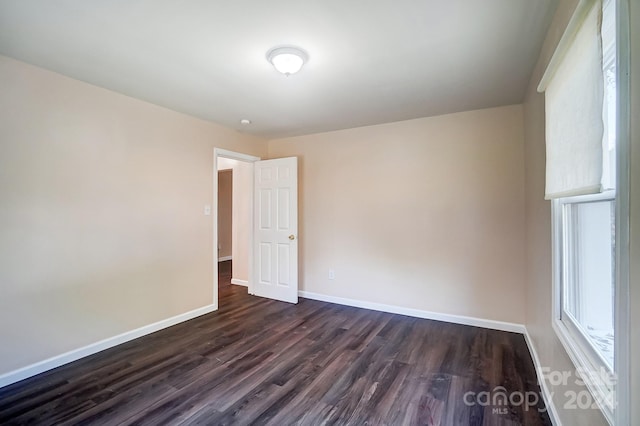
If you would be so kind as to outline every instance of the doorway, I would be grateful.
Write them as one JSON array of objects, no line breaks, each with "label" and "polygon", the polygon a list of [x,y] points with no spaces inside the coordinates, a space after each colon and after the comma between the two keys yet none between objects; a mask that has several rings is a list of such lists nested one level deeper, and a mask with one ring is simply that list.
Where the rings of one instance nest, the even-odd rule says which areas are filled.
[{"label": "doorway", "polygon": [[218,308],[220,297],[220,285],[236,285],[250,287],[253,270],[253,163],[261,158],[216,148],[214,152],[214,206],[213,210],[216,214],[214,221],[214,304]]}]

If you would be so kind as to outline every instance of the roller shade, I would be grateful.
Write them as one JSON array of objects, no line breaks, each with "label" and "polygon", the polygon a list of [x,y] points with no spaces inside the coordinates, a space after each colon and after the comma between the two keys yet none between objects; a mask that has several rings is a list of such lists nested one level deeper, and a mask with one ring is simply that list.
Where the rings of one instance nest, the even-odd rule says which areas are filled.
[{"label": "roller shade", "polygon": [[580,3],[552,59],[538,90],[545,91],[546,121],[546,181],[545,198],[550,199],[603,192],[608,185],[605,181],[607,175],[605,161],[609,159],[604,150],[604,135],[603,112],[604,90],[603,62],[601,30],[602,14],[602,2],[590,0]]}]

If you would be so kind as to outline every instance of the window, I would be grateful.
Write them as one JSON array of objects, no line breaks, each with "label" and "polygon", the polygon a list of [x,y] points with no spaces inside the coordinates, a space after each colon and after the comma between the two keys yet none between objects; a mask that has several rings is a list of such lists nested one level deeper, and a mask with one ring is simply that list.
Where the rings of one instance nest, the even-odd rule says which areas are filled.
[{"label": "window", "polygon": [[552,200],[554,271],[554,329],[609,422],[613,423],[615,405],[616,291],[616,130],[617,105],[616,78],[616,39],[615,0],[581,2],[567,30],[556,51],[538,90],[546,92],[547,136],[547,177],[546,198]]},{"label": "window", "polygon": [[557,334],[604,414],[612,424],[615,405],[615,247],[615,191],[609,191],[601,194],[561,198],[553,201],[555,272],[554,286],[556,291],[553,325]]},{"label": "window", "polygon": [[[614,371],[614,356],[615,256],[615,189],[596,194],[559,198],[553,202],[554,220],[557,224],[556,250],[558,254],[557,311],[556,320],[562,324],[565,341],[569,339],[573,345],[582,351],[582,356],[590,361],[591,367],[604,366],[611,375]],[[615,130],[616,110],[615,29],[614,1],[604,2],[601,31],[603,90],[602,112],[603,130],[602,142],[603,180],[608,187],[615,187],[615,164],[616,134]]]},{"label": "window", "polygon": [[613,372],[614,362],[614,315],[615,227],[615,193],[606,193],[601,196],[572,197],[558,200],[555,208],[560,228],[559,252],[562,266],[560,281],[561,293],[559,299],[559,319],[571,332],[574,339],[581,340],[585,352],[591,352],[593,365],[604,365],[609,372]]}]

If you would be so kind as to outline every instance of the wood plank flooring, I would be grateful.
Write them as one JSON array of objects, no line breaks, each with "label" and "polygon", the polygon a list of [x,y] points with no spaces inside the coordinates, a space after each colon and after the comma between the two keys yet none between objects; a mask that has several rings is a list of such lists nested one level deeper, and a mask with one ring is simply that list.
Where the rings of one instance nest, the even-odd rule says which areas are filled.
[{"label": "wood plank flooring", "polygon": [[[124,344],[40,375],[0,389],[0,424],[194,425],[262,424],[277,425],[305,424],[404,425],[551,425],[542,403],[529,407],[520,401],[523,395],[533,400],[539,391],[531,359],[522,335],[376,312],[304,299],[295,305],[249,296],[245,288],[230,284],[230,262],[221,265],[220,310]],[[495,397],[506,391],[507,401]]]}]

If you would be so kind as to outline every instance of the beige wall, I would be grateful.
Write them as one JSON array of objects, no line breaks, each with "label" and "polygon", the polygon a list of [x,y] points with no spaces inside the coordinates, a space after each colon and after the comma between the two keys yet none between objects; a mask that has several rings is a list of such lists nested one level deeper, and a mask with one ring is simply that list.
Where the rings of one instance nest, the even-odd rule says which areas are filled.
[{"label": "beige wall", "polygon": [[234,168],[234,210],[233,239],[235,243],[233,247],[233,264],[232,279],[236,282],[248,282],[250,253],[251,249],[251,235],[253,224],[253,164],[248,162],[236,161]]},{"label": "beige wall", "polygon": [[266,141],[49,72],[5,57],[0,58],[0,276],[0,375],[18,368],[157,321],[212,304],[213,292],[213,217],[202,214],[204,205],[213,205],[213,148],[218,147],[265,157]]},{"label": "beige wall", "polygon": [[[524,324],[524,191],[522,110],[520,106],[510,106],[278,140],[269,141],[269,157],[299,156],[300,288],[309,292],[450,314]],[[335,269],[336,280],[328,280],[329,268]]]},{"label": "beige wall", "polygon": [[232,196],[233,190],[233,170],[218,171],[218,254],[219,258],[232,256],[232,234],[233,200]]},{"label": "beige wall", "polygon": [[[548,33],[528,90],[524,107],[525,139],[527,257],[527,328],[542,365],[553,371],[566,371],[573,372],[575,368],[551,326],[552,294],[551,261],[551,204],[544,200],[545,147],[544,112],[544,95],[536,93],[536,87],[578,1],[574,0],[562,0],[560,4],[552,25]],[[637,268],[640,243],[638,232],[640,225],[639,203],[640,195],[637,184],[640,180],[640,159],[638,155],[638,141],[640,132],[637,120],[632,125],[635,132],[633,143],[631,190],[631,226],[635,233],[632,238],[632,295],[631,299],[632,317],[631,325],[640,323],[640,292],[637,285],[640,272]],[[563,425],[603,425],[608,423],[598,410],[567,410],[563,408],[568,399],[564,394],[569,389],[580,391],[586,388],[577,386],[552,386],[548,383]],[[632,55],[635,66],[632,76],[635,80],[635,90],[632,94],[635,109],[632,105],[631,117],[640,116],[639,93],[640,58],[637,54],[640,50],[639,23],[640,5],[632,1],[632,15],[636,25],[631,48],[637,53]],[[631,401],[640,401],[638,361],[640,354],[638,334],[632,325],[632,379],[634,388]],[[631,419],[640,419],[638,404],[633,403],[632,408],[635,412]]]}]

